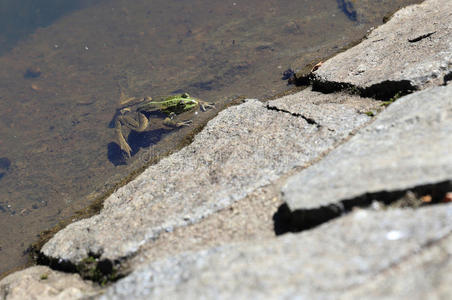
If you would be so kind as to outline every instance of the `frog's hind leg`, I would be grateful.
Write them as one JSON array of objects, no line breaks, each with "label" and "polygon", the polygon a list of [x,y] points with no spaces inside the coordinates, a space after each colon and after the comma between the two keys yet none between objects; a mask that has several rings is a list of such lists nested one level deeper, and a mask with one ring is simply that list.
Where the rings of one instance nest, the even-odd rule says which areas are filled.
[{"label": "frog's hind leg", "polygon": [[121,149],[122,150],[127,153],[128,157],[131,158],[131,152],[132,150],[128,143],[126,141],[124,137],[122,131],[122,127],[120,119],[116,120],[115,129],[116,140],[117,140]]},{"label": "frog's hind leg", "polygon": [[145,115],[141,113],[137,113],[137,117],[138,121],[135,119],[128,116],[120,116],[118,119],[122,124],[130,129],[138,132],[142,132],[146,130],[149,124],[149,120],[148,119]]},{"label": "frog's hind leg", "polygon": [[115,130],[116,138],[122,150],[127,153],[127,154],[130,159],[132,149],[126,141],[122,132],[122,125],[128,128],[137,132],[142,132],[146,130],[149,124],[149,120],[145,115],[141,113],[137,113],[137,117],[138,121],[136,119],[132,118],[128,115],[122,115],[118,117],[115,123]]}]

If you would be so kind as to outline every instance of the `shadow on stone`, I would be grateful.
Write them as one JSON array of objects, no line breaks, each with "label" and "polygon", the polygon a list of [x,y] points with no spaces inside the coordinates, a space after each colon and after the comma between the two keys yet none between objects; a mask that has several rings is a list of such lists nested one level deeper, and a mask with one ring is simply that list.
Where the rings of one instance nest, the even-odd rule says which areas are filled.
[{"label": "shadow on stone", "polygon": [[358,207],[367,207],[374,203],[378,203],[382,205],[381,209],[404,208],[416,208],[429,205],[442,203],[446,201],[446,194],[452,191],[452,181],[444,181],[437,183],[417,186],[412,188],[402,190],[390,191],[384,191],[372,193],[367,193],[360,196],[340,201],[337,203],[312,209],[299,209],[291,211],[287,204],[281,205],[273,217],[275,234],[280,235],[289,232],[298,232],[313,228],[352,210]]},{"label": "shadow on stone", "polygon": [[333,204],[326,207],[321,207],[316,209],[300,210],[290,211],[289,207],[284,203],[278,210],[273,217],[275,234],[278,235],[284,234],[288,232],[298,232],[310,229],[315,227],[339,216],[343,214],[344,211],[342,206],[340,205]]},{"label": "shadow on stone", "polygon": [[442,84],[447,85],[448,82],[452,80],[452,71],[450,72],[444,76],[443,81],[444,79],[444,83]]},{"label": "shadow on stone", "polygon": [[100,259],[100,254],[91,253],[79,263],[75,264],[68,260],[58,259],[45,256],[42,252],[35,252],[37,265],[48,265],[51,269],[69,273],[77,273],[85,280],[90,280],[103,286],[104,285],[110,282],[114,282],[125,276],[117,272],[120,264],[120,261],[113,261],[106,259]]},{"label": "shadow on stone", "polygon": [[400,97],[411,93],[417,90],[411,83],[409,80],[393,81],[387,80],[365,88],[360,87],[347,83],[320,80],[314,76],[311,78],[312,84],[312,90],[315,91],[328,94],[342,91],[350,94],[354,94],[363,97],[367,97],[385,101],[391,100],[395,97]]}]

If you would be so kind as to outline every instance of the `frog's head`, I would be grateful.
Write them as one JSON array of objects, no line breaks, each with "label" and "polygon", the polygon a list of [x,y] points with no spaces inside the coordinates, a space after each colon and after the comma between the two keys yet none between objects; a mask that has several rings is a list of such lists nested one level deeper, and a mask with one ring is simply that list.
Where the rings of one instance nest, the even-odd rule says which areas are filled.
[{"label": "frog's head", "polygon": [[179,104],[177,104],[182,106],[184,111],[187,111],[197,107],[198,106],[198,102],[195,98],[189,97],[191,96],[187,93],[183,93],[183,94],[176,96],[177,98],[178,96]]}]

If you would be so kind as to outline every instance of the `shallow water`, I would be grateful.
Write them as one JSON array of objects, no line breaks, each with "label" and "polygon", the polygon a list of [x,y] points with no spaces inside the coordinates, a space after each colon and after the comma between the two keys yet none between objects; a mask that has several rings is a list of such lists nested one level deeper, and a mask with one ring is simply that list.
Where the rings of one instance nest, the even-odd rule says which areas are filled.
[{"label": "shallow water", "polygon": [[[24,264],[26,260],[25,250],[40,232],[71,216],[139,167],[181,145],[186,136],[230,101],[239,96],[263,99],[290,89],[282,74],[287,69],[300,70],[308,64],[333,54],[349,44],[362,38],[368,29],[381,23],[383,17],[403,5],[420,1],[365,1],[323,0],[314,1],[258,0],[239,1],[197,0],[184,1],[176,0],[97,1],[88,6],[85,1],[42,17],[43,21],[22,31],[14,27],[0,32],[0,163],[0,273]],[[184,116],[195,120],[193,126],[176,131],[163,128],[161,120],[153,119],[150,131],[142,134],[131,133],[129,140],[135,155],[127,162],[115,142],[113,129],[109,127],[122,94],[137,97],[166,95],[182,91],[216,104],[218,110]],[[31,1],[23,0],[24,11]]]}]

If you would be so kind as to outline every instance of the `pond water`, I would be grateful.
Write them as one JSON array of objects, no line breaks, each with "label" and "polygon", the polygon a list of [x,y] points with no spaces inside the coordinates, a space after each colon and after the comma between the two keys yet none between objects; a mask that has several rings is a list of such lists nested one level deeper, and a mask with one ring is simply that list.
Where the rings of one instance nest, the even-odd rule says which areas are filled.
[{"label": "pond water", "polygon": [[[228,103],[240,97],[265,99],[291,89],[282,73],[289,69],[297,71],[339,51],[351,43],[360,40],[371,27],[381,24],[384,17],[401,6],[421,1],[358,0],[354,1],[338,0],[249,0],[245,1],[203,0],[131,0],[65,1],[69,6],[60,1],[4,0],[0,6],[0,258],[0,273],[22,266],[27,260],[26,250],[40,232],[74,215],[75,211],[87,206],[134,171],[183,145],[187,137]],[[117,144],[111,122],[121,99],[125,97],[158,97],[186,91],[196,97],[216,104],[217,109],[185,116],[195,121],[192,126],[177,130],[166,129],[159,118],[153,119],[149,132],[129,134],[128,140],[132,148],[132,159],[126,159]]]}]

